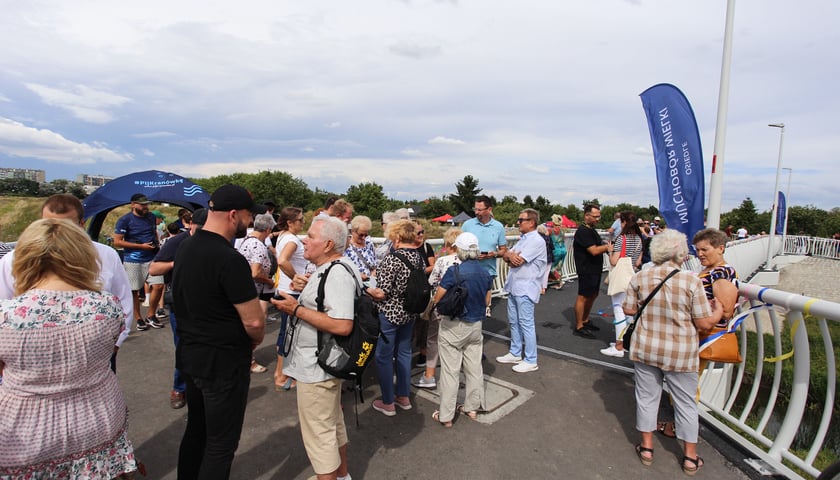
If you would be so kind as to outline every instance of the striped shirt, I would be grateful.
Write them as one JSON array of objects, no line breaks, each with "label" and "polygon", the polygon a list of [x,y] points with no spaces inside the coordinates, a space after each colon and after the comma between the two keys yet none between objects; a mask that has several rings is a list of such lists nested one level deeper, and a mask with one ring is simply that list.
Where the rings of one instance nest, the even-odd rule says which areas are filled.
[{"label": "striped shirt", "polygon": [[[693,319],[711,317],[712,311],[701,282],[692,272],[680,271],[666,282],[645,308],[633,335],[630,357],[630,361],[638,361],[667,371],[684,372],[697,372],[699,367],[698,335]],[[634,276],[629,285],[623,308],[637,311],[647,297],[671,271],[680,267],[671,261],[640,272]]]}]

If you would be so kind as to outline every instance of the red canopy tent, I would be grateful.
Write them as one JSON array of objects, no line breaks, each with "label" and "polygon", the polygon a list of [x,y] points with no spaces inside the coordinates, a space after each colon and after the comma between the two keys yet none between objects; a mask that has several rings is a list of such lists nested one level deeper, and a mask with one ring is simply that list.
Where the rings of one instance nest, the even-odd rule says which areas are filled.
[{"label": "red canopy tent", "polygon": [[431,221],[443,223],[450,222],[454,217],[448,213],[441,216],[431,219]]},{"label": "red canopy tent", "polygon": [[565,228],[575,228],[578,226],[577,223],[569,219],[566,215],[562,215],[562,217],[561,226]]}]

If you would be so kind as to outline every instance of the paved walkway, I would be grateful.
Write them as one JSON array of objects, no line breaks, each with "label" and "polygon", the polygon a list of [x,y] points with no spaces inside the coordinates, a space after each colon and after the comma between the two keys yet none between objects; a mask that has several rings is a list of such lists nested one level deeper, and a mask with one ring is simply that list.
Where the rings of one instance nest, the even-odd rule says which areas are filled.
[{"label": "paved walkway", "polygon": [[[358,406],[359,427],[355,426],[353,397],[348,392],[343,401],[350,440],[350,471],[355,479],[508,479],[518,478],[615,479],[670,479],[682,477],[678,464],[681,449],[676,442],[657,435],[655,465],[642,467],[632,447],[636,442],[633,384],[628,360],[605,357],[598,352],[612,338],[608,299],[603,293],[593,309],[603,314],[592,320],[603,328],[595,341],[572,336],[572,308],[577,286],[572,282],[562,291],[549,290],[536,309],[540,348],[539,371],[520,375],[491,359],[507,352],[505,300],[494,300],[493,317],[485,322],[486,375],[527,400],[489,423],[457,418],[453,429],[444,429],[430,418],[436,407],[433,395],[411,393],[413,409],[388,418],[370,408],[370,401],[377,398],[379,389],[374,378],[375,368],[370,368],[365,390],[366,402]],[[130,407],[130,436],[152,479],[175,479],[178,446],[185,426],[186,410],[170,410],[168,402],[174,349],[170,329],[133,332],[119,353],[118,374]],[[305,479],[313,474],[303,448],[298,427],[294,392],[274,392],[272,375],[277,323],[268,325],[266,340],[256,352],[257,360],[270,367],[268,373],[253,375],[244,430],[231,475],[235,479]],[[702,475],[708,478],[749,479],[712,446],[724,443],[702,427],[699,451],[707,462]]]}]

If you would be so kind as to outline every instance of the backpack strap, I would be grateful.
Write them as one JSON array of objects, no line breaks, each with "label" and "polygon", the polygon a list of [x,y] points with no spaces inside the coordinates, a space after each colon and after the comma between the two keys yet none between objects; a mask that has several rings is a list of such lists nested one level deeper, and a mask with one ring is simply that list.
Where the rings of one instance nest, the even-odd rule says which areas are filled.
[{"label": "backpack strap", "polygon": [[[339,259],[337,259],[332,261],[325,271],[321,274],[318,287],[318,291],[316,299],[317,310],[320,312],[324,312],[325,285],[329,271],[337,264],[342,265],[355,281],[356,285],[356,296],[358,297],[361,293],[361,287],[355,273],[352,269]],[[316,357],[319,356],[323,346],[323,333],[321,330],[317,330],[317,340]]]}]

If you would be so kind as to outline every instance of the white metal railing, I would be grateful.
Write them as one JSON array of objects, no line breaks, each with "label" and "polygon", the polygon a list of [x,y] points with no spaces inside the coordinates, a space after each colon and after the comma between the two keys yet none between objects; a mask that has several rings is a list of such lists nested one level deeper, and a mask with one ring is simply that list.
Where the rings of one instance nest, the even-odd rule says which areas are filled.
[{"label": "white metal railing", "polygon": [[[806,478],[788,466],[792,466],[813,477],[820,473],[813,465],[818,453],[824,448],[827,437],[837,438],[840,425],[831,423],[836,394],[837,363],[828,324],[840,322],[840,304],[771,289],[739,281],[739,291],[746,300],[738,309],[746,317],[738,333],[743,360],[740,364],[710,365],[701,378],[700,387],[701,418],[752,453],[765,466],[792,479]],[[811,375],[812,362],[825,363],[825,383],[824,404],[820,412],[814,412],[814,406],[809,400],[809,388],[816,378]],[[809,345],[808,332],[817,328],[823,341]],[[803,428],[803,417],[806,411],[816,414],[818,421],[809,423]],[[781,340],[785,334],[791,336],[792,351],[786,353]],[[785,383],[783,376],[786,363],[792,363],[792,378]],[[795,439],[800,446],[796,449],[805,453],[796,454],[792,447]],[[779,398],[787,398],[786,406]],[[745,332],[756,332],[753,337]]]},{"label": "white metal railing", "polygon": [[820,257],[835,259],[840,259],[840,240],[825,238],[802,236],[786,236],[783,252],[787,254],[810,255]]}]

